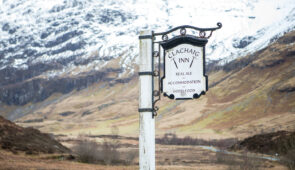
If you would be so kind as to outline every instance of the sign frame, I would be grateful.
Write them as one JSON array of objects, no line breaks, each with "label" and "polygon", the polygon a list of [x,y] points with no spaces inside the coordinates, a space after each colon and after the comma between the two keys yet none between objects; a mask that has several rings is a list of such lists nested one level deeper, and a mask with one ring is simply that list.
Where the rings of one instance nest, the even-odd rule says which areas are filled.
[{"label": "sign frame", "polygon": [[[140,70],[138,73],[139,77],[147,76],[151,77],[151,81],[152,87],[150,94],[152,94],[152,107],[144,108],[139,107],[138,111],[141,112],[148,111],[152,111],[152,117],[157,116],[157,112],[160,108],[155,104],[161,100],[161,95],[168,98],[173,99],[173,96],[163,94],[163,79],[165,79],[165,69],[162,69],[162,65],[163,63],[165,68],[165,55],[163,58],[162,50],[166,50],[163,48],[169,48],[169,46],[173,46],[176,44],[180,44],[186,42],[191,45],[203,48],[202,50],[203,60],[203,75],[202,79],[206,78],[205,79],[205,89],[203,86],[201,92],[196,88],[199,92],[191,98],[176,98],[176,100],[183,100],[194,99],[198,98],[203,95],[208,91],[208,77],[205,72],[206,72],[206,65],[205,63],[206,53],[205,47],[209,39],[212,35],[214,31],[222,28],[222,23],[218,22],[216,27],[206,28],[202,28],[189,25],[184,25],[176,27],[164,32],[156,32],[152,31],[148,34],[144,34],[139,36],[140,41],[139,46],[143,49],[139,51],[141,56],[142,51],[148,52],[148,56],[149,56],[151,60],[151,64],[148,64],[145,58],[140,64],[140,68],[147,64],[151,67],[151,71],[144,71]],[[142,46],[144,41],[148,40],[151,46],[147,48]],[[204,79],[199,81],[204,84]],[[191,33],[187,35],[187,29]],[[163,59],[163,61],[160,60]]]}]

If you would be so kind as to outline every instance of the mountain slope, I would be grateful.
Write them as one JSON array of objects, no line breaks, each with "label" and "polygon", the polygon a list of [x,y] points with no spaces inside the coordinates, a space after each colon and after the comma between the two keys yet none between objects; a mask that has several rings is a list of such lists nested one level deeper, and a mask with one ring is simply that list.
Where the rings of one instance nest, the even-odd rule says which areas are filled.
[{"label": "mountain slope", "polygon": [[[208,60],[218,60],[221,65],[236,58],[261,49],[295,27],[295,5],[292,0],[283,0],[279,2],[275,0],[241,0],[234,2],[230,0],[209,0],[189,1],[185,3],[180,0],[167,1],[121,0],[95,1],[89,0],[53,0],[48,2],[35,0],[1,0],[0,7],[0,101],[6,105],[17,106],[43,101],[55,93],[67,94],[72,91],[83,89],[99,82],[125,82],[130,80],[134,75],[138,58],[138,39],[139,31],[149,29],[158,32],[164,31],[183,24],[188,24],[200,27],[214,27],[217,22],[223,22],[222,30],[215,32],[207,45],[207,54]],[[12,110],[9,119],[13,120],[26,114],[24,112],[16,114],[17,110]],[[6,116],[6,112],[1,114]]]},{"label": "mountain slope", "polygon": [[[222,81],[209,90],[208,96],[208,108],[201,117],[190,126],[185,128],[207,129],[211,129],[219,133],[232,133],[236,136],[240,136],[258,133],[265,131],[274,131],[280,129],[294,129],[295,94],[294,87],[295,64],[294,61],[294,41],[290,43],[290,39],[294,40],[295,35],[294,30],[280,39],[268,47],[250,56],[234,61],[226,66],[221,70],[214,72],[211,79],[215,77]],[[214,78],[212,82],[214,85]]]},{"label": "mountain slope", "polygon": [[[214,66],[210,65],[209,82],[210,88],[206,95],[197,100],[183,101],[175,101],[163,97],[159,104],[160,109],[156,118],[156,134],[160,136],[168,132],[175,133],[179,136],[184,136],[188,135],[197,137],[210,138],[220,138],[235,137],[242,138],[263,132],[271,132],[279,130],[295,130],[295,51],[295,30],[285,35],[269,46],[251,55],[245,56],[233,61],[222,67],[218,65]],[[104,134],[110,134],[113,126],[119,126],[119,135],[132,136],[137,136],[139,127],[138,122],[138,78],[136,77],[125,83],[117,83],[110,85],[106,83],[97,83],[83,90],[73,92],[69,95],[56,94],[43,102],[30,105],[31,109],[28,115],[16,120],[21,126],[34,126],[45,132],[51,132],[59,134],[75,135],[81,133]],[[8,110],[10,106],[6,106]]]}]

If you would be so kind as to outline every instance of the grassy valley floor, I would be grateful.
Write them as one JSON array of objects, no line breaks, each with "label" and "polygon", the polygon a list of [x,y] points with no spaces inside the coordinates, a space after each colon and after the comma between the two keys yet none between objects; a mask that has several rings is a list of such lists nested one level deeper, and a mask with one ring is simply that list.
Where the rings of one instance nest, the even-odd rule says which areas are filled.
[{"label": "grassy valley floor", "polygon": [[[156,158],[157,162],[156,165],[158,170],[201,170],[199,169],[208,170],[226,170],[230,168],[235,169],[254,167],[254,169],[260,169],[267,170],[265,169],[278,170],[287,170],[287,168],[274,161],[270,161],[256,158],[245,158],[237,156],[227,155],[219,153],[217,154],[211,151],[195,146],[196,147],[188,146],[159,146],[157,148]],[[43,154],[39,155],[26,155],[21,153],[15,154],[1,150],[0,153],[0,169],[6,170],[9,169],[14,170],[25,169],[23,170],[32,169],[41,169],[48,170],[52,169],[65,170],[69,169],[78,170],[126,170],[136,170],[140,167],[133,165],[126,166],[122,165],[108,166],[104,165],[94,164],[80,163],[76,161],[69,161],[67,155],[47,155]]]}]

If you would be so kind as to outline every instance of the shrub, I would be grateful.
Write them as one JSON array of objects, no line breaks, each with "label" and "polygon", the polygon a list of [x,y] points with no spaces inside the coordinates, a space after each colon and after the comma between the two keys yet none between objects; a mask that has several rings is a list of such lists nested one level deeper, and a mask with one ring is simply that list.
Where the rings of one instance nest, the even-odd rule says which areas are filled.
[{"label": "shrub", "polygon": [[103,155],[103,160],[106,165],[116,164],[120,163],[120,154],[118,150],[119,146],[119,144],[118,140],[114,139],[108,140],[105,139],[102,145],[101,150],[101,151]]},{"label": "shrub", "polygon": [[125,165],[130,165],[134,164],[135,157],[136,159],[138,156],[138,151],[137,149],[135,150],[131,150],[123,154],[122,153],[122,157],[125,163]]},{"label": "shrub", "polygon": [[103,163],[107,165],[115,164],[119,163],[120,155],[118,151],[118,147],[119,147],[118,143],[111,140],[104,140],[103,144],[101,145],[97,144],[95,141],[84,138],[85,139],[80,139],[74,147],[74,150],[79,160],[80,161],[84,163]]},{"label": "shrub", "polygon": [[79,161],[86,163],[102,163],[108,165],[120,164],[131,165],[134,161],[134,160],[138,155],[138,151],[132,151],[134,150],[124,152],[124,153],[119,152],[120,143],[118,133],[118,128],[113,126],[112,130],[112,134],[109,138],[105,138],[102,144],[98,145],[95,141],[88,139],[89,136],[81,135],[78,136],[77,142],[73,149],[76,154]]},{"label": "shrub", "polygon": [[80,161],[84,163],[98,163],[102,158],[102,156],[98,148],[98,144],[94,141],[86,139],[82,139],[81,141],[80,139],[74,147],[74,152],[76,153],[79,160]]}]

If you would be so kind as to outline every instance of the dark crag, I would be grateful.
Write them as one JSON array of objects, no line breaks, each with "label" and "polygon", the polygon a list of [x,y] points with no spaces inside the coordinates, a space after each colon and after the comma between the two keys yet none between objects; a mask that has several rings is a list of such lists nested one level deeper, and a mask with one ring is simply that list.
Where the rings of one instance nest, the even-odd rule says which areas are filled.
[{"label": "dark crag", "polygon": [[25,152],[26,154],[49,153],[69,153],[70,151],[69,149],[62,145],[54,139],[48,134],[42,133],[40,131],[33,128],[23,128],[7,120],[0,116],[0,147],[3,149],[11,151],[15,153],[20,152],[18,151]]}]

